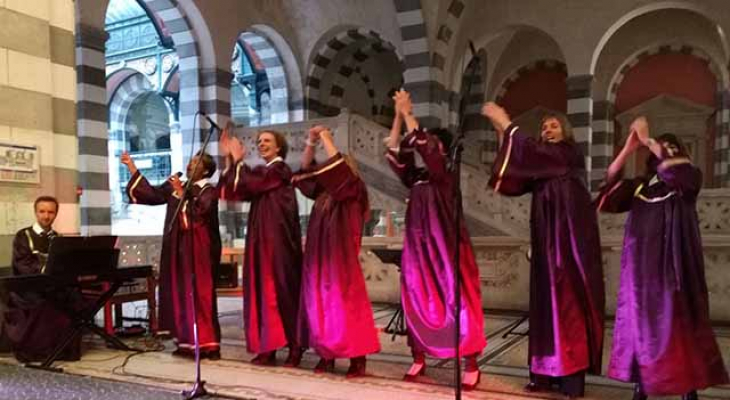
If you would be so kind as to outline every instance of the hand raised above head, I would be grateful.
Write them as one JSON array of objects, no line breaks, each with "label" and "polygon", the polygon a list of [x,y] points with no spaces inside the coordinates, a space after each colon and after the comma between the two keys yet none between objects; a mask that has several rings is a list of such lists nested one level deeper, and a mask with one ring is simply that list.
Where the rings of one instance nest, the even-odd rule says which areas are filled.
[{"label": "hand raised above head", "polygon": [[125,151],[121,154],[120,159],[121,163],[125,165],[128,169],[128,170],[132,175],[136,173],[138,169],[137,168],[133,160],[129,154],[129,153]]},{"label": "hand raised above head", "polygon": [[121,153],[120,159],[121,163],[128,166],[129,165],[134,163],[131,157],[128,152],[125,151]]},{"label": "hand raised above head", "polygon": [[175,192],[180,196],[183,192],[183,185],[181,181],[179,176],[176,174],[172,174],[168,179],[168,180],[171,184]]},{"label": "hand raised above head", "polygon": [[483,106],[481,111],[483,115],[490,119],[492,123],[498,131],[504,131],[511,123],[510,118],[505,109],[500,106],[494,102],[486,102]]},{"label": "hand raised above head", "polygon": [[310,142],[315,143],[320,139],[320,135],[322,131],[330,129],[325,126],[321,125],[317,125],[312,127],[311,127],[308,132],[308,137],[310,141]]},{"label": "hand raised above head", "polygon": [[396,92],[393,97],[395,104],[395,109],[397,114],[406,115],[412,113],[412,101],[409,93],[402,89]]},{"label": "hand raised above head", "polygon": [[246,153],[246,148],[241,139],[233,137],[228,141],[229,146],[230,154],[236,162],[240,161],[245,157]]},{"label": "hand raised above head", "polygon": [[649,130],[649,126],[647,118],[643,116],[638,116],[631,124],[629,130],[631,131],[635,131],[638,138],[642,144],[647,145],[650,135]]}]

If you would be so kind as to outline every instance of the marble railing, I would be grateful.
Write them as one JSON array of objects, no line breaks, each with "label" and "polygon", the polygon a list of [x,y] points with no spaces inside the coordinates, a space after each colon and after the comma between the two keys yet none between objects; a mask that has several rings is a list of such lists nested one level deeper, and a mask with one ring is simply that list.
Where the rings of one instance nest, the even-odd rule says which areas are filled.
[{"label": "marble railing", "polygon": [[[527,311],[529,307],[529,263],[526,257],[530,242],[526,239],[507,237],[472,237],[472,243],[479,268],[482,293],[482,301],[484,309],[494,309]],[[400,276],[397,266],[390,264],[383,264],[371,250],[377,248],[402,248],[402,237],[365,237],[360,258],[371,301],[378,302],[398,303],[400,295]],[[711,316],[714,321],[730,322],[730,276],[725,270],[730,263],[730,241],[726,236],[706,235],[704,239],[704,247],[706,275],[710,299]],[[606,288],[606,314],[613,315],[615,311],[617,290],[619,285],[621,246],[622,239],[618,237],[609,237],[602,240],[602,247]],[[122,241],[121,266],[148,264],[158,266],[161,243],[161,237],[123,237]]]}]

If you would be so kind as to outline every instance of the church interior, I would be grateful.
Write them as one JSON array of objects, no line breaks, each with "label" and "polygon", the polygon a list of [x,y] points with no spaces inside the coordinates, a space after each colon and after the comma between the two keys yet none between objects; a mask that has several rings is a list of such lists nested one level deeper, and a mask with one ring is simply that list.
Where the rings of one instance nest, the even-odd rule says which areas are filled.
[{"label": "church interior", "polygon": [[[15,233],[35,222],[34,199],[46,195],[58,199],[54,230],[63,236],[118,236],[118,269],[151,265],[151,275],[125,282],[90,318],[98,329],[120,340],[136,351],[113,350],[97,335],[83,334],[81,360],[54,362],[62,374],[23,368],[7,346],[0,343],[0,399],[175,398],[196,379],[195,361],[172,356],[172,342],[157,335],[157,280],[165,232],[166,208],[135,205],[125,189],[132,176],[121,160],[127,153],[152,184],[161,184],[186,165],[210,133],[206,151],[222,166],[220,127],[233,123],[234,133],[249,149],[244,160],[254,165],[263,163],[255,153],[257,133],[269,129],[283,133],[289,144],[288,165],[296,172],[308,145],[307,131],[317,124],[331,128],[337,147],[355,160],[368,192],[371,218],[365,222],[359,257],[382,349],[368,358],[368,376],[355,380],[346,380],[344,363],[327,376],[311,373],[318,357],[306,352],[300,368],[254,366],[243,331],[242,279],[250,204],[220,199],[218,217],[225,271],[217,277],[217,310],[221,334],[221,360],[203,360],[200,370],[211,398],[260,399],[453,399],[453,359],[428,359],[428,375],[415,382],[403,382],[412,354],[402,330],[400,267],[379,258],[375,249],[403,249],[408,193],[388,164],[386,143],[396,112],[393,96],[402,87],[410,93],[415,117],[427,129],[444,128],[464,135],[459,179],[463,212],[478,267],[487,347],[477,360],[482,380],[466,399],[562,399],[561,393],[531,393],[522,389],[528,378],[531,198],[500,196],[487,183],[501,147],[495,128],[482,114],[482,105],[490,100],[502,106],[529,137],[540,138],[540,121],[547,112],[565,115],[572,125],[575,142],[584,156],[586,185],[594,199],[602,189],[608,168],[627,140],[635,117],[646,116],[654,133],[674,132],[702,174],[702,188],[696,203],[712,327],[726,366],[730,366],[730,225],[730,2],[723,0],[299,0],[0,0],[0,280],[10,275]],[[604,373],[609,359],[619,287],[626,214],[598,214],[605,289]],[[601,375],[587,375],[585,399],[629,399],[634,387]],[[649,150],[641,149],[627,161],[623,174],[631,177],[643,175]],[[297,192],[300,225],[305,233],[314,201]],[[701,399],[730,399],[730,384],[699,391]],[[0,282],[0,297],[8,295]]]}]

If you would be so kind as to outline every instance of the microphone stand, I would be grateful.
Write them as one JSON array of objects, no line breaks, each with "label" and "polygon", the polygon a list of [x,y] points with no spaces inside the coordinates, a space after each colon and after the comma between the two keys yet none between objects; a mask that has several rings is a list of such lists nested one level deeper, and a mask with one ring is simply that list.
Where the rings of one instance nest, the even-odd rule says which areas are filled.
[{"label": "microphone stand", "polygon": [[460,102],[460,119],[456,136],[449,151],[450,163],[449,168],[452,175],[453,187],[454,209],[453,214],[455,231],[454,240],[455,246],[453,263],[454,267],[455,320],[455,335],[454,339],[455,357],[455,400],[461,400],[462,396],[460,340],[461,326],[462,294],[461,287],[462,278],[460,268],[460,259],[461,223],[463,216],[461,184],[460,174],[461,170],[461,159],[463,148],[465,121],[466,102],[470,95],[476,70],[480,64],[479,59],[470,43],[472,50],[472,58],[466,71],[469,78],[464,96]]},{"label": "microphone stand", "polygon": [[[205,381],[201,380],[200,352],[199,333],[197,321],[197,316],[198,301],[195,270],[193,269],[190,274],[193,320],[194,351],[195,357],[196,377],[192,389],[182,391],[181,394],[186,400],[190,400],[209,394],[205,388]],[[196,176],[200,161],[200,156],[193,167],[193,172],[185,184],[183,194],[178,204],[175,212],[166,230],[166,235],[170,234],[174,225],[177,220],[184,203],[188,200],[188,196],[192,199],[191,191],[194,184],[192,177]],[[216,128],[216,124],[212,124],[199,153],[203,155]],[[190,224],[194,224],[194,205],[187,208],[188,218]],[[189,246],[193,265],[195,262],[195,244],[191,242]],[[191,225],[189,232],[190,237],[194,239],[194,235],[193,226]],[[194,142],[195,134],[192,138]]]}]

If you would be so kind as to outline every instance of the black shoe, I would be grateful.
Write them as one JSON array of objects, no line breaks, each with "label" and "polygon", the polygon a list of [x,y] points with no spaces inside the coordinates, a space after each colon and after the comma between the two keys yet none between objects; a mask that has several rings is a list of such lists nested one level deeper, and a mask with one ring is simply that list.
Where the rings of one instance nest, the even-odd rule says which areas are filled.
[{"label": "black shoe", "polygon": [[203,359],[207,359],[215,361],[221,359],[220,350],[211,350],[207,351],[201,351],[200,358]]},{"label": "black shoe", "polygon": [[315,374],[319,374],[327,372],[330,373],[334,372],[335,365],[335,361],[334,359],[330,359],[320,358],[320,359],[317,365],[315,366],[314,371]]},{"label": "black shoe", "polygon": [[539,384],[535,382],[529,382],[524,388],[525,391],[534,393],[537,392],[549,392],[553,389],[550,386]]},{"label": "black shoe", "polygon": [[254,357],[251,362],[255,365],[266,366],[276,366],[276,352],[272,350],[271,352],[261,353]]},{"label": "black shoe", "polygon": [[696,391],[691,391],[682,396],[682,400],[698,400],[698,396]]},{"label": "black shoe", "polygon": [[648,396],[644,393],[640,385],[636,384],[634,388],[634,392],[632,400],[647,400]]},{"label": "black shoe", "polygon": [[346,378],[355,378],[362,377],[366,375],[366,359],[365,355],[360,357],[350,358],[350,366],[346,374]]},{"label": "black shoe", "polygon": [[298,367],[300,364],[302,359],[303,351],[300,347],[290,347],[288,356],[284,364],[284,367],[293,368]]}]

